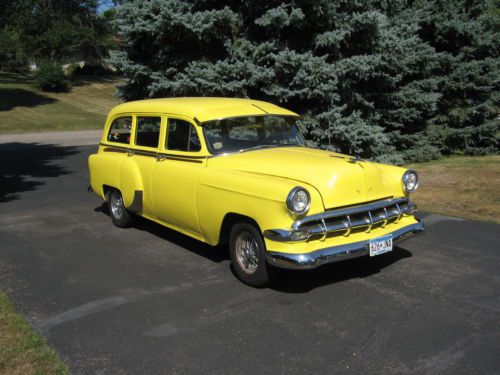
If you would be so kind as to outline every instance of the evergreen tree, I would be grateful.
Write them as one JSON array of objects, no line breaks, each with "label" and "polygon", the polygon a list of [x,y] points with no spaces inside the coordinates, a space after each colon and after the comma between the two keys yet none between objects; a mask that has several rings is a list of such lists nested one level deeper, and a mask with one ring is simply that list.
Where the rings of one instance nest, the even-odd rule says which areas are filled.
[{"label": "evergreen tree", "polygon": [[0,63],[13,67],[27,65],[28,60],[42,61],[43,60],[60,61],[70,56],[80,47],[101,48],[110,47],[109,39],[110,33],[108,14],[98,15],[99,0],[3,0],[0,10],[0,59]]},{"label": "evergreen tree", "polygon": [[[387,162],[401,163],[411,160],[427,160],[448,152],[481,152],[498,150],[497,130],[493,119],[498,108],[498,47],[498,25],[495,17],[486,15],[488,7],[478,5],[462,10],[445,2],[416,1],[286,0],[275,1],[209,0],[124,0],[117,10],[117,29],[124,47],[113,54],[111,61],[126,77],[126,81],[119,89],[119,95],[127,100],[151,97],[194,96],[217,96],[248,97],[270,101],[287,107],[303,115],[302,127],[307,138],[317,146],[353,153]],[[457,33],[472,33],[467,42],[447,40],[450,25],[454,25]]]},{"label": "evergreen tree", "polygon": [[420,37],[445,56],[443,71],[439,81],[439,90],[442,94],[436,116],[431,120],[428,130],[429,140],[444,153],[464,152],[470,154],[481,154],[498,151],[499,140],[498,135],[498,117],[500,102],[500,1],[479,2],[448,0],[442,0],[431,5],[427,2],[422,2],[415,5],[420,10],[417,21],[420,26]]}]

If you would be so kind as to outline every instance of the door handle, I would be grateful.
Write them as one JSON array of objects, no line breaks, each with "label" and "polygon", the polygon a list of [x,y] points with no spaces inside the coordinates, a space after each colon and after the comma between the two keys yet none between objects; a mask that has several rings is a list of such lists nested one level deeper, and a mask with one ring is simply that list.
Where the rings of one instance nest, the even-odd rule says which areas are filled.
[{"label": "door handle", "polygon": [[127,149],[127,156],[133,156],[135,154],[134,150],[130,149]]},{"label": "door handle", "polygon": [[156,157],[156,161],[158,161],[158,162],[166,160],[166,156],[161,155],[157,155]]}]

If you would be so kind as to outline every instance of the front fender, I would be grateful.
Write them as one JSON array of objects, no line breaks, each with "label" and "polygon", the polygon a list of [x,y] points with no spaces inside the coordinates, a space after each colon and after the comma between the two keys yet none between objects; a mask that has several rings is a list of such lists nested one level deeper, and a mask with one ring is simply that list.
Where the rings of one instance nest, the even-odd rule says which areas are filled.
[{"label": "front fender", "polygon": [[249,217],[257,223],[262,231],[269,228],[284,227],[289,227],[296,217],[287,210],[285,203],[288,193],[296,186],[301,186],[307,189],[311,196],[311,207],[309,213],[318,213],[323,211],[323,204],[320,193],[313,186],[290,179],[246,172],[213,170],[206,169],[200,177],[197,190],[197,211],[201,230],[206,242],[212,245],[218,244],[220,238],[222,223],[226,214],[233,213]]},{"label": "front fender", "polygon": [[[384,188],[391,193],[391,195],[395,197],[408,196],[407,192],[403,189],[402,180],[403,175],[408,169],[397,166],[375,163],[371,163],[381,172],[381,181]],[[378,179],[374,181],[379,181]]]}]

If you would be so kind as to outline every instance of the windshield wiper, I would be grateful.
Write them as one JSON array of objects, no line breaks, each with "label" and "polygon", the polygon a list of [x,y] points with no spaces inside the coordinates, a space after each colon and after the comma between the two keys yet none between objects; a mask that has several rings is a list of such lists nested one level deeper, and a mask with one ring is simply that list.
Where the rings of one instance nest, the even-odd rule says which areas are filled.
[{"label": "windshield wiper", "polygon": [[264,145],[259,145],[243,149],[240,149],[238,152],[240,153],[254,150],[268,148],[275,147],[275,145],[266,144]]},{"label": "windshield wiper", "polygon": [[269,148],[282,147],[293,146],[302,147],[304,146],[300,144],[286,143],[283,143],[279,144],[269,144],[259,145],[243,149],[241,149],[238,151],[239,153],[256,150],[261,149]]}]

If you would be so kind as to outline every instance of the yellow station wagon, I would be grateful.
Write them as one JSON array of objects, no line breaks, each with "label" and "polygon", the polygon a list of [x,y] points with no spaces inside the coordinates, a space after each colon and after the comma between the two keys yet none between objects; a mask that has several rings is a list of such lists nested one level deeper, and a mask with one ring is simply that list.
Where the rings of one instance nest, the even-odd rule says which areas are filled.
[{"label": "yellow station wagon", "polygon": [[307,147],[296,123],[299,117],[296,113],[266,102],[246,99],[214,98],[171,98],[129,102],[116,107],[109,113],[97,154],[89,156],[90,189],[107,201],[112,222],[119,227],[130,226],[135,215],[139,215],[211,245],[227,243],[235,273],[244,282],[253,286],[266,286],[276,273],[275,267],[302,269],[314,268],[323,264],[363,256],[374,256],[392,250],[394,242],[423,230],[424,223],[415,218],[416,206],[409,201],[409,194],[418,188],[418,178],[415,172],[398,167],[379,164],[337,153]]}]

